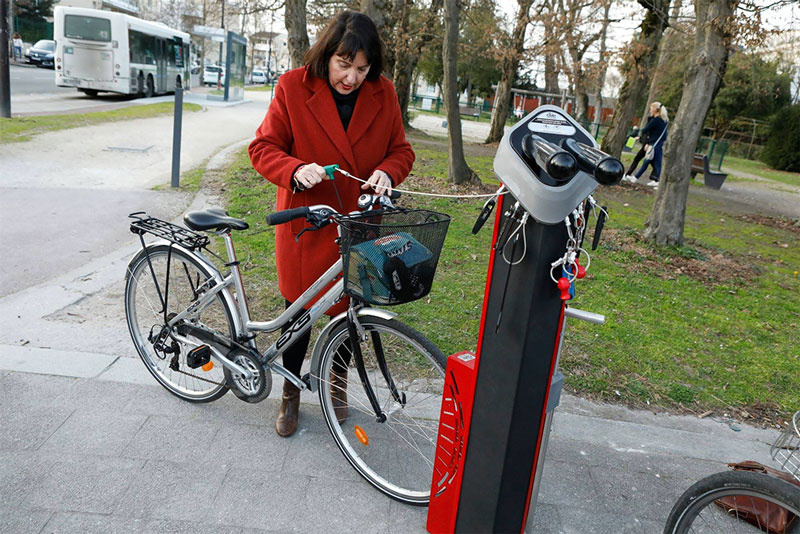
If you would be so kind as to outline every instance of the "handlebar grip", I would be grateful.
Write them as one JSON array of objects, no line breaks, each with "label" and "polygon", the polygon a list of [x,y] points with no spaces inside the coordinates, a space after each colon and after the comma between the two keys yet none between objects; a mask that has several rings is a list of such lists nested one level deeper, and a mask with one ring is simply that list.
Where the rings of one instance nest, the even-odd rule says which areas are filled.
[{"label": "handlebar grip", "polygon": [[279,225],[301,217],[308,215],[310,211],[308,207],[301,207],[285,210],[283,210],[267,215],[266,220],[267,224],[272,225]]},{"label": "handlebar grip", "polygon": [[564,147],[576,157],[579,166],[588,173],[592,174],[597,182],[604,185],[612,185],[619,182],[624,174],[624,167],[620,160],[609,155],[595,148],[576,141],[571,138],[566,138],[563,142]]},{"label": "handlebar grip", "polygon": [[536,135],[528,134],[523,139],[522,147],[524,152],[527,157],[534,160],[538,166],[547,172],[552,178],[558,182],[565,182],[570,180],[578,170],[578,164],[574,156],[560,147]]},{"label": "handlebar grip", "polygon": [[399,199],[401,196],[401,192],[397,191],[393,189],[391,193],[388,195],[390,199],[395,200]]}]

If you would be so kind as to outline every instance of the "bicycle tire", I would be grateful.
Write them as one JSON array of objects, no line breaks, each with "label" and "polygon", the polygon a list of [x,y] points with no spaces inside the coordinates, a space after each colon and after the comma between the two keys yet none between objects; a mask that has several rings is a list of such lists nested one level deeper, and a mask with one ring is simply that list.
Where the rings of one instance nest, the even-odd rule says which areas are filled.
[{"label": "bicycle tire", "polygon": [[[333,329],[325,342],[317,374],[319,381],[319,395],[324,419],[339,449],[357,472],[376,488],[393,499],[413,505],[426,505],[429,501],[430,489],[444,382],[445,358],[441,351],[419,332],[395,319],[388,320],[376,317],[360,317],[359,321],[367,336],[367,341],[361,343],[362,354],[371,385],[384,412],[390,414],[386,422],[378,422],[369,402],[355,366],[355,358],[350,358],[346,372],[347,418],[339,423],[332,398],[331,373],[337,360],[337,354],[350,354],[349,332],[345,321]],[[405,405],[392,401],[392,395],[375,357],[374,332],[379,335],[390,376],[398,391],[405,394]],[[358,438],[357,427],[368,440],[366,445]]]},{"label": "bicycle tire", "polygon": [[[167,260],[170,246],[164,244],[148,246],[147,254],[141,253],[131,261],[128,267],[124,299],[127,322],[130,334],[139,355],[146,368],[160,384],[172,394],[186,401],[200,403],[209,402],[219,399],[228,391],[222,365],[217,365],[207,372],[200,368],[192,369],[187,365],[186,356],[191,347],[182,345],[170,339],[170,345],[175,342],[180,350],[177,361],[178,372],[171,368],[175,354],[160,353],[148,338],[164,325],[164,315],[161,311],[160,299],[150,269],[151,263],[163,293],[165,287]],[[196,299],[194,289],[213,276],[207,266],[193,256],[172,247],[170,263],[170,279],[168,293],[168,314],[184,310]],[[227,334],[232,337],[234,333],[233,314],[223,298],[219,294],[209,305],[197,311],[187,320]]]},{"label": "bicycle tire", "polygon": [[[737,532],[757,533],[767,531],[746,521],[736,512],[726,512],[722,507],[715,504],[718,499],[725,497],[735,498],[737,503],[741,501],[741,507],[749,505],[756,498],[778,505],[796,516],[800,516],[800,489],[782,480],[760,473],[740,471],[728,471],[714,474],[700,480],[684,492],[673,507],[668,517],[664,534],[719,533],[731,534]],[[800,532],[800,520],[795,519],[783,532],[787,534]]]}]

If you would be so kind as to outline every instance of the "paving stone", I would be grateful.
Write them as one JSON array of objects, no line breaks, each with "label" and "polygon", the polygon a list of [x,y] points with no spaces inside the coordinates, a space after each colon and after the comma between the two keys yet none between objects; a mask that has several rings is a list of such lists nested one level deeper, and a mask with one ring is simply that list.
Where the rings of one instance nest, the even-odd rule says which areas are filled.
[{"label": "paving stone", "polygon": [[167,519],[196,521],[204,519],[209,505],[218,491],[225,476],[226,468],[217,455],[200,457],[193,463],[181,463],[162,461],[148,461],[142,470],[136,475],[116,509],[116,514],[130,517],[154,519]]},{"label": "paving stone", "polygon": [[46,510],[4,509],[0,506],[0,532],[12,534],[13,533],[35,533],[40,531],[45,525],[53,512]]},{"label": "paving stone", "polygon": [[199,533],[208,534],[283,534],[293,532],[290,530],[270,530],[250,528],[246,528],[235,526],[212,524],[208,522],[203,523],[174,521],[155,520],[149,522],[144,530],[148,534],[195,534]]},{"label": "paving stone", "polygon": [[588,467],[565,462],[545,462],[542,474],[542,478],[539,488],[538,502],[557,505],[566,502],[579,502],[584,508],[601,509],[604,505],[597,482],[592,478]]},{"label": "paving stone", "polygon": [[62,406],[68,406],[76,408],[87,408],[95,410],[99,409],[111,412],[123,412],[134,397],[140,386],[118,382],[113,382],[85,379],[77,379],[59,395],[55,399],[55,403]]},{"label": "paving stone", "polygon": [[211,451],[224,451],[226,464],[233,468],[280,472],[284,464],[290,445],[291,438],[287,439],[277,435],[273,426],[239,425],[230,425],[226,424],[221,426],[219,431],[210,447]]},{"label": "paving stone", "polygon": [[132,478],[141,470],[144,463],[140,460],[83,455],[79,457],[68,457],[52,466],[44,479],[33,486],[20,503],[20,507],[47,509],[61,511],[100,513],[111,513],[131,483]]},{"label": "paving stone", "polygon": [[[324,434],[312,432],[305,432],[301,430],[293,436],[284,440],[290,443],[283,468],[283,472],[293,475],[317,476],[363,482],[361,477],[349,463],[340,450],[329,433]],[[368,484],[364,480],[364,485]]]},{"label": "paving stone", "polygon": [[428,510],[428,506],[414,506],[402,503],[398,501],[389,499],[389,533],[401,532],[408,534],[423,534],[427,532],[426,527]]},{"label": "paving stone", "polygon": [[78,513],[60,513],[54,513],[42,531],[47,534],[70,534],[74,533],[89,534],[104,534],[108,533],[121,534],[137,534],[145,530],[146,522],[145,520],[109,515]]},{"label": "paving stone", "polygon": [[22,373],[10,373],[0,377],[0,405],[10,405],[18,409],[22,406],[55,406],[54,400],[59,394],[73,385],[78,380],[74,378]]},{"label": "paving stone", "polygon": [[18,505],[22,500],[26,492],[33,486],[43,481],[56,461],[33,451],[0,452],[0,509],[11,509]]},{"label": "paving stone", "polygon": [[632,470],[622,469],[596,468],[589,468],[592,479],[596,481],[605,503],[605,510],[616,515],[632,517],[659,521],[663,524],[673,504],[691,483],[684,478],[680,479]]},{"label": "paving stone", "polygon": [[[284,473],[251,470],[231,469],[228,473],[222,486],[213,502],[206,505],[209,510],[207,522],[268,530],[298,530],[302,532],[311,532],[303,527],[309,516],[317,516],[323,512],[306,507],[304,498],[309,482],[309,477],[295,476]],[[334,530],[324,529],[327,533]]]},{"label": "paving stone", "polygon": [[537,503],[533,511],[529,513],[528,524],[525,531],[537,534],[557,534],[562,532],[562,524],[557,505],[555,505],[539,502],[541,503]]},{"label": "paving stone", "polygon": [[204,458],[207,454],[216,457],[216,453],[212,443],[221,426],[217,421],[209,422],[196,418],[182,417],[149,416],[120,454],[126,457],[179,462],[195,462]]},{"label": "paving stone", "polygon": [[112,412],[83,409],[79,409],[70,416],[47,441],[42,447],[44,449],[78,451],[89,454],[114,455],[119,454],[127,445],[143,424],[146,418],[140,415],[129,415]]},{"label": "paving stone", "polygon": [[389,527],[390,498],[377,491],[367,484],[354,484],[347,480],[324,478],[310,480],[303,504],[303,509],[309,511],[300,518],[301,524],[300,529],[304,532],[390,532]]},{"label": "paving stone", "polygon": [[562,522],[558,534],[657,534],[663,532],[664,524],[654,521],[641,519],[625,514],[620,515],[598,512],[592,509],[582,508],[578,502],[570,505],[558,506],[559,515]]},{"label": "paving stone", "polygon": [[19,405],[11,403],[0,403],[0,421],[2,421],[2,432],[0,432],[0,451],[27,450],[37,449],[51,437],[68,419],[73,412],[72,408],[38,406],[30,406],[23,410]]}]

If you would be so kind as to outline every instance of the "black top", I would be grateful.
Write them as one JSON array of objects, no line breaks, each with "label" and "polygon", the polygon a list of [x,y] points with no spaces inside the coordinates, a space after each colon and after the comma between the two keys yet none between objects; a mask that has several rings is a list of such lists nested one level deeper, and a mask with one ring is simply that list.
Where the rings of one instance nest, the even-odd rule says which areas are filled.
[{"label": "black top", "polygon": [[[657,144],[662,145],[666,138],[666,135],[662,136],[667,124],[660,116],[650,118],[646,126],[640,131],[640,140],[646,144]],[[646,138],[642,136],[647,136]]]},{"label": "black top", "polygon": [[340,118],[345,131],[347,130],[350,121],[353,113],[359,90],[358,88],[349,94],[343,95],[329,85]]}]

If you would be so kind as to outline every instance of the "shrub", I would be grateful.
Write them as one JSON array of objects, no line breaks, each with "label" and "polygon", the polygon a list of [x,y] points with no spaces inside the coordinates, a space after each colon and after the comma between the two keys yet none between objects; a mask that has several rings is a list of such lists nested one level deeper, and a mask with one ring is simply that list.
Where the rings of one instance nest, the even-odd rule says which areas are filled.
[{"label": "shrub", "polygon": [[778,112],[773,120],[767,142],[761,154],[761,159],[771,167],[777,170],[800,172],[800,104],[793,104]]}]

